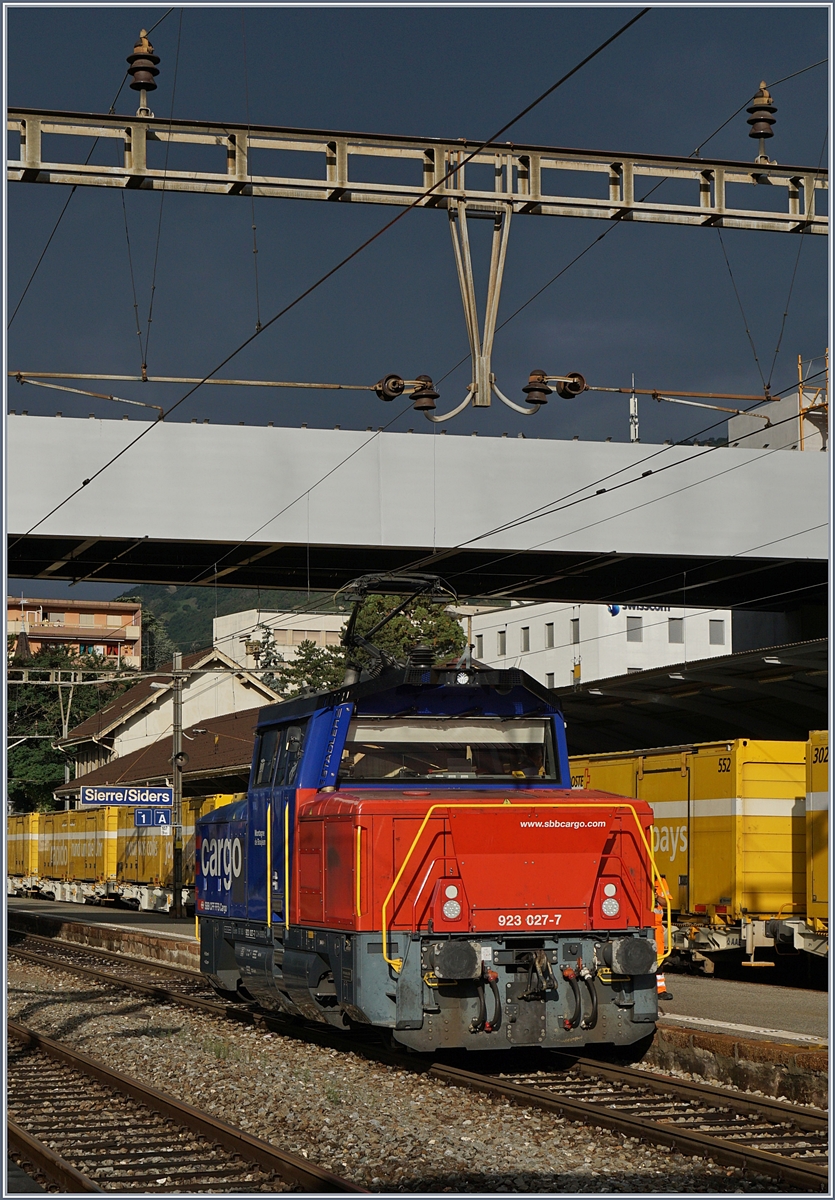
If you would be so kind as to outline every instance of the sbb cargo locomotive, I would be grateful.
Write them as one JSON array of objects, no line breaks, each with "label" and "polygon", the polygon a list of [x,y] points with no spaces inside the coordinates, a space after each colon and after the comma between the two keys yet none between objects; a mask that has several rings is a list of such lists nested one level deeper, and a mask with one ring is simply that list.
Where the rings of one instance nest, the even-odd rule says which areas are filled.
[{"label": "sbb cargo locomotive", "polygon": [[344,1028],[371,1024],[389,1032],[389,1038],[421,1052],[446,1047],[496,1049],[523,1046],[633,1045],[652,1034],[657,1016],[655,882],[648,803],[571,787],[563,721],[550,693],[521,671],[429,668],[416,656],[408,667],[386,665],[376,677],[265,708],[259,721],[247,798],[201,817],[196,834],[196,908],[200,927],[201,967],[219,991],[253,998],[264,1007]]}]

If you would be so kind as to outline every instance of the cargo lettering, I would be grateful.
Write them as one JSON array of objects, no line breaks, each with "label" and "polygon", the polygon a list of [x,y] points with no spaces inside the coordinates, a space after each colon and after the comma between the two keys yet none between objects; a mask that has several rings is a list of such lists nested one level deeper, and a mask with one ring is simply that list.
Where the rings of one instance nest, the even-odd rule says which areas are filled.
[{"label": "cargo lettering", "polygon": [[685,854],[688,846],[688,835],[686,825],[674,826],[660,825],[654,824],[653,829],[653,852],[668,855],[671,863],[675,860],[677,853]]},{"label": "cargo lettering", "polygon": [[242,870],[243,852],[241,840],[237,838],[227,838],[204,839],[200,851],[200,863],[203,876],[207,878],[216,878],[221,880],[223,888],[227,891],[231,890],[233,878],[239,878]]}]

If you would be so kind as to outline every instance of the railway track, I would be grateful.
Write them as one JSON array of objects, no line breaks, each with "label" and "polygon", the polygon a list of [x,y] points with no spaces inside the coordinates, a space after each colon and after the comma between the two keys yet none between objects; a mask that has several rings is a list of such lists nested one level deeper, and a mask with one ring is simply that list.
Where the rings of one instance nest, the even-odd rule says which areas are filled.
[{"label": "railway track", "polygon": [[49,1179],[68,1191],[160,1193],[204,1191],[214,1193],[270,1191],[365,1192],[362,1188],[303,1159],[287,1153],[169,1095],[116,1072],[77,1051],[12,1021],[8,1022],[8,1126],[10,1147]]},{"label": "railway track", "polygon": [[[475,1071],[394,1052],[371,1042],[351,1041],[351,1048],[367,1056],[414,1071],[421,1071],[450,1084],[500,1096],[513,1102],[554,1112],[584,1124],[603,1127],[726,1165],[777,1178],[788,1185],[817,1193],[828,1186],[828,1121],[826,1113],[774,1100],[625,1067],[611,1066],[592,1059],[552,1055],[553,1069],[496,1073],[491,1070]],[[333,1047],[346,1047],[345,1035],[323,1027],[306,1027],[258,1011],[254,1005],[219,1002],[197,972],[122,956],[48,939],[37,939],[44,955],[18,945],[9,946],[9,953],[43,965],[55,967],[227,1019],[262,1024],[278,1032]],[[101,970],[104,959],[122,960],[118,972]]]}]

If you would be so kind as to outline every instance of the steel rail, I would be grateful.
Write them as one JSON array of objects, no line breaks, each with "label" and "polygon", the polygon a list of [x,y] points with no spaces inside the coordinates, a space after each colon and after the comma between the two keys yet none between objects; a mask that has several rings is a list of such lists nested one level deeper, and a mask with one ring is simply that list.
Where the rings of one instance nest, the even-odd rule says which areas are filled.
[{"label": "steel rail", "polygon": [[[18,954],[40,964],[87,976],[130,990],[146,991],[167,1002],[197,1008],[223,1018],[256,1023],[298,1039],[330,1047],[349,1048],[370,1059],[435,1078],[443,1082],[501,1096],[517,1103],[556,1112],[584,1124],[598,1125],[699,1157],[709,1157],[725,1165],[760,1172],[812,1191],[825,1190],[829,1174],[825,1168],[706,1134],[699,1130],[619,1111],[604,1104],[562,1096],[558,1092],[478,1071],[463,1070],[353,1039],[349,1042],[339,1030],[317,1026],[306,1027],[283,1021],[279,1015],[256,1012],[250,1007],[218,1004],[100,972],[9,947],[9,954]],[[788,1124],[817,1134],[829,1128],[827,1114],[780,1101],[629,1068],[602,1063],[594,1059],[557,1052],[553,1057],[577,1068],[585,1077],[598,1077],[660,1095],[683,1097],[712,1109],[720,1106],[744,1114],[759,1115],[777,1127]],[[76,949],[75,944],[64,943],[65,947]]]},{"label": "steel rail", "polygon": [[[810,1191],[824,1191],[828,1184],[828,1170],[703,1133],[699,1131],[617,1111],[604,1105],[565,1097],[556,1092],[447,1066],[434,1065],[428,1074],[451,1084],[499,1096],[519,1104],[557,1112],[575,1121],[607,1128],[647,1141],[671,1147],[685,1154],[711,1158],[718,1163],[771,1176]],[[679,1080],[671,1079],[668,1092],[677,1092]]]},{"label": "steel rail", "polygon": [[827,1113],[763,1096],[749,1096],[744,1093],[733,1092],[711,1085],[692,1082],[638,1069],[600,1062],[592,1058],[580,1057],[573,1060],[573,1065],[586,1076],[598,1076],[610,1081],[627,1083],[646,1088],[658,1094],[669,1094],[672,1086],[677,1095],[690,1098],[695,1101],[713,1101],[732,1107],[740,1112],[770,1115],[783,1122],[789,1116],[792,1122],[803,1128],[814,1131],[827,1131],[829,1122]]},{"label": "steel rail", "polygon": [[65,963],[55,958],[10,946],[7,953],[38,965],[71,972],[107,985],[114,985],[143,994],[164,1002],[176,1002],[217,1017],[228,1019],[243,1019],[249,1011],[244,1004],[238,1006],[192,996],[154,984],[140,981],[134,977],[128,978],[77,964]]},{"label": "steel rail", "polygon": [[[14,923],[14,914],[10,914],[7,925],[8,933],[14,933],[48,946],[75,951],[97,958],[118,963],[128,963],[182,976],[197,982],[205,982],[204,977],[200,969],[184,967],[180,965],[104,949],[31,932]],[[17,951],[13,944],[8,948]]]},{"label": "steel rail", "polygon": [[70,1193],[103,1193],[104,1189],[69,1163],[49,1147],[28,1133],[12,1119],[7,1118],[7,1138],[9,1150],[16,1153],[64,1191]]},{"label": "steel rail", "polygon": [[118,1072],[68,1046],[55,1041],[14,1021],[8,1021],[7,1034],[16,1040],[132,1099],[186,1129],[238,1156],[242,1159],[300,1185],[305,1190],[319,1192],[356,1192],[368,1194],[368,1190],[306,1160],[278,1149],[271,1144],[159,1090]]}]

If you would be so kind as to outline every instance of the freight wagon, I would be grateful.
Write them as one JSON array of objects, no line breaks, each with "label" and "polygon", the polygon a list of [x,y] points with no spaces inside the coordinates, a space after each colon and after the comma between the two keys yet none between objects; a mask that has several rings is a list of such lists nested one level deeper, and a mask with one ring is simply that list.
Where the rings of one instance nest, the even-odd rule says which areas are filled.
[{"label": "freight wagon", "polygon": [[196,886],[202,969],[220,993],[256,1001],[264,1007],[345,1029],[377,1026],[390,1039],[420,1051],[460,1047],[491,1051],[519,1047],[637,1047],[652,1037],[657,1017],[655,879],[649,835],[652,812],[646,802],[571,789],[563,720],[550,693],[521,671],[430,668],[432,651],[417,647],[409,666],[387,664],[376,677],[352,680],[336,691],[298,698],[260,710],[248,797],[198,820]]},{"label": "freight wagon", "polygon": [[[811,923],[807,892],[812,871],[817,876],[816,892],[825,897],[826,838],[821,818],[828,824],[827,779],[822,782],[828,737],[813,733],[809,743],[747,739],[571,758],[572,785],[597,788],[648,800],[654,812],[653,843],[658,870],[665,877],[676,922],[673,945],[680,954],[711,959],[724,955],[746,956],[752,962],[757,949],[803,949],[816,954],[826,954],[825,901],[816,902],[818,924]],[[816,846],[816,860],[807,852],[807,844]],[[809,774],[816,771],[814,788]]]},{"label": "freight wagon", "polygon": [[[117,900],[142,910],[168,911],[173,901],[173,840],[170,827],[135,827],[133,807],[106,806],[8,817],[8,865],[7,894],[28,895],[83,904]],[[184,877],[183,902],[191,908],[194,903],[194,839],[196,818],[240,797],[231,793],[183,800]]]}]

